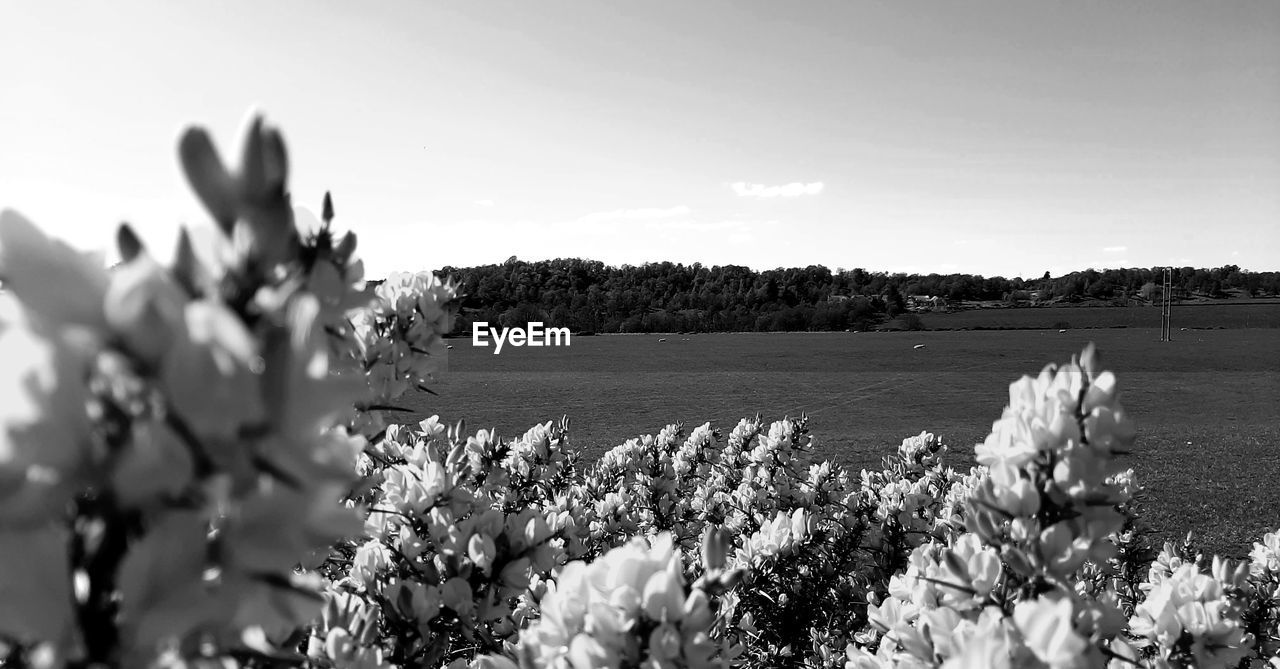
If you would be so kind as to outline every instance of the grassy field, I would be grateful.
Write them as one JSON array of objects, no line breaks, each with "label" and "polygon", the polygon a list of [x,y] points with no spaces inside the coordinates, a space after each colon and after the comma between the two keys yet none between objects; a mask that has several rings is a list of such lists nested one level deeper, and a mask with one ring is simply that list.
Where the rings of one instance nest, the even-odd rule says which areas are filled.
[{"label": "grassy field", "polygon": [[[1044,307],[969,310],[950,313],[920,313],[921,320],[926,329],[974,329],[1031,328],[1060,329],[1062,323],[1071,328],[1160,328],[1160,309],[1155,307],[1058,306]],[[1280,327],[1280,303],[1268,301],[1237,300],[1202,303],[1177,304],[1172,307],[1171,320],[1175,331],[1196,329]]]},{"label": "grassy field", "polygon": [[440,395],[409,398],[413,421],[436,413],[449,422],[465,417],[471,430],[489,426],[510,437],[533,424],[568,414],[572,421],[572,440],[591,457],[631,437],[654,433],[669,422],[682,421],[691,426],[707,421],[728,431],[739,418],[759,412],[768,419],[808,412],[818,453],[855,468],[874,467],[905,437],[926,430],[942,435],[952,446],[952,463],[966,469],[972,462],[972,446],[983,439],[1007,402],[1007,384],[1054,361],[1065,361],[1090,341],[1096,342],[1107,366],[1119,375],[1123,401],[1140,428],[1132,464],[1149,489],[1152,503],[1145,517],[1163,538],[1175,538],[1192,529],[1205,538],[1205,548],[1231,555],[1244,555],[1263,531],[1280,524],[1280,329],[1175,331],[1173,342],[1159,343],[1158,329],[1125,328],[1092,330],[944,331],[940,332],[595,336],[575,338],[569,348],[505,348],[499,356],[490,348],[473,348],[469,340],[453,340],[448,372],[434,388]]}]

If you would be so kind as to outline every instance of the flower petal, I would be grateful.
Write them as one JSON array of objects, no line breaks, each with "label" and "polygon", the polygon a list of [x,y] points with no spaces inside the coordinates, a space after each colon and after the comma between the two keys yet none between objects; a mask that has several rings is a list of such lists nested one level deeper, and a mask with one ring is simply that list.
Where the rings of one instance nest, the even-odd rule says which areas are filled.
[{"label": "flower petal", "polygon": [[105,329],[103,300],[108,282],[108,274],[99,258],[76,251],[65,243],[48,237],[26,218],[12,210],[4,210],[0,215],[0,276],[9,290],[46,326],[81,325],[96,330]]}]

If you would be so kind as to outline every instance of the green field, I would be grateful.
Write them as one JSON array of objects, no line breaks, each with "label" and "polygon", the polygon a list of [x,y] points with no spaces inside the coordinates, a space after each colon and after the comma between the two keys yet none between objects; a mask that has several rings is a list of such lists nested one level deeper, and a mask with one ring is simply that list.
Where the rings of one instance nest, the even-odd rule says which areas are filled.
[{"label": "green field", "polygon": [[567,414],[572,420],[571,440],[592,457],[631,437],[653,433],[675,420],[691,426],[708,420],[727,431],[741,417],[759,412],[768,419],[808,412],[818,453],[855,468],[873,467],[905,437],[928,429],[952,444],[954,465],[967,468],[972,462],[972,445],[983,439],[1007,402],[1007,385],[1024,373],[1036,373],[1049,361],[1064,361],[1094,340],[1106,365],[1119,374],[1123,402],[1137,422],[1140,437],[1131,461],[1153,498],[1146,520],[1166,539],[1194,530],[1205,537],[1205,548],[1242,556],[1263,531],[1280,524],[1280,329],[1176,331],[1173,342],[1160,343],[1158,329],[1120,329],[848,333],[595,336],[575,338],[568,348],[505,348],[499,356],[490,348],[473,348],[469,339],[450,340],[449,370],[434,387],[439,396],[421,395],[407,400],[414,420],[436,413],[449,422],[466,417],[469,430],[491,427],[510,437],[537,423]]}]

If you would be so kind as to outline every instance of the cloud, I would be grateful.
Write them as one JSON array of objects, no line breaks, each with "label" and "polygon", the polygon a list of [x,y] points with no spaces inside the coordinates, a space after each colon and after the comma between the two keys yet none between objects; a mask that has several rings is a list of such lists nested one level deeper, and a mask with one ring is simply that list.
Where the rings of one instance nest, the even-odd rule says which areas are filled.
[{"label": "cloud", "polygon": [[729,185],[739,197],[750,197],[762,199],[779,197],[792,198],[808,195],[816,195],[822,192],[825,185],[821,182],[804,183],[794,182],[779,186],[768,186],[761,184],[748,184],[744,182],[736,182]]},{"label": "cloud", "polygon": [[473,203],[475,206],[482,207],[486,208],[495,206],[495,202],[493,200],[483,199],[478,200],[474,200]]},{"label": "cloud", "polygon": [[1127,246],[1109,246],[1102,249],[1104,253],[1123,253],[1127,251]]},{"label": "cloud", "polygon": [[666,208],[645,208],[623,209],[601,212],[594,212],[581,217],[577,222],[586,223],[602,223],[618,221],[651,221],[685,217],[692,213],[690,207],[682,205]]},{"label": "cloud", "polygon": [[682,221],[672,220],[656,222],[651,226],[655,228],[680,231],[691,231],[716,232],[751,230],[754,226],[765,225],[774,225],[776,221],[753,221],[738,219],[700,221],[694,220]]},{"label": "cloud", "polygon": [[1112,256],[1105,258],[1096,258],[1080,266],[1065,270],[1061,272],[1055,271],[1051,274],[1054,276],[1080,270],[1082,268],[1087,268],[1096,270],[1117,269],[1132,266],[1128,257],[1116,257]]}]

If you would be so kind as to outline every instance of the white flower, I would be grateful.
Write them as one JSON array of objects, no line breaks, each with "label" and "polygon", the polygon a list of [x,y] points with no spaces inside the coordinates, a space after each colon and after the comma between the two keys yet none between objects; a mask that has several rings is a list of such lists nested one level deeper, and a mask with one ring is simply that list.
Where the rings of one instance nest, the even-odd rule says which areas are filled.
[{"label": "white flower", "polygon": [[1052,669],[1081,668],[1089,666],[1085,652],[1089,642],[1075,631],[1073,624],[1074,619],[1072,602],[1066,598],[1054,600],[1040,599],[1020,601],[1015,607],[1013,615],[1014,623],[1022,634],[1026,644],[1038,658]]},{"label": "white flower", "polygon": [[565,667],[638,666],[642,658],[709,658],[707,631],[712,619],[705,594],[699,591],[686,595],[680,557],[675,550],[669,533],[657,536],[651,545],[640,537],[610,551],[590,564],[574,560],[563,567],[541,603],[542,616],[520,635],[519,656],[531,658],[535,667]]},{"label": "white flower", "polygon": [[1169,649],[1180,643],[1184,633],[1192,637],[1192,653],[1197,656],[1198,666],[1230,666],[1248,654],[1254,640],[1245,633],[1220,583],[1213,577],[1200,573],[1195,564],[1185,563],[1175,567],[1161,581],[1152,584],[1144,601],[1138,605],[1129,625],[1131,633],[1145,638],[1146,644]]}]

